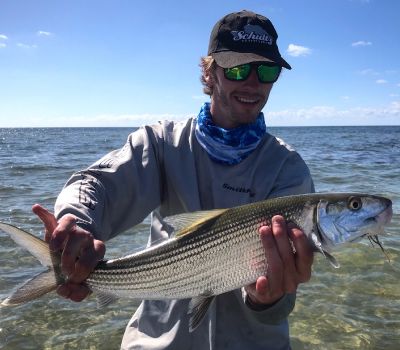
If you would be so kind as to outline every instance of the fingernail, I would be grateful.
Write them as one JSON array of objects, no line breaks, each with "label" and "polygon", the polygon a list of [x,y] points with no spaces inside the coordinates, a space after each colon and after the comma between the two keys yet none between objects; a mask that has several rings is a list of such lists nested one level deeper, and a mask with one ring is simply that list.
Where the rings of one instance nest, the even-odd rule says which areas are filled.
[{"label": "fingernail", "polygon": [[281,221],[281,217],[279,216],[274,216],[272,219],[272,223],[275,224],[276,223],[280,223]]}]

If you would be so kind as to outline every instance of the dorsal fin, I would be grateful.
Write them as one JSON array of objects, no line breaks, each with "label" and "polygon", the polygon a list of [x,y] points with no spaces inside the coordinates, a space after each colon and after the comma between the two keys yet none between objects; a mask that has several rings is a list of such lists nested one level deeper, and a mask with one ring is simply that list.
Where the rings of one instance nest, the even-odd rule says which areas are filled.
[{"label": "dorsal fin", "polygon": [[190,213],[185,213],[171,216],[164,218],[165,222],[174,229],[175,233],[175,237],[180,237],[195,231],[200,227],[205,224],[212,220],[215,220],[221,215],[229,209],[216,209],[212,210],[199,211]]}]

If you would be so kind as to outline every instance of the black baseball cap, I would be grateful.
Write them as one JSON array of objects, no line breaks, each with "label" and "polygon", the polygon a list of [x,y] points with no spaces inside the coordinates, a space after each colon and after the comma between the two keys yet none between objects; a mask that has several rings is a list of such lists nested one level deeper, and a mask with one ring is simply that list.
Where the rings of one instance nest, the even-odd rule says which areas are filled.
[{"label": "black baseball cap", "polygon": [[215,60],[218,65],[223,68],[228,68],[251,62],[267,61],[276,63],[281,66],[291,70],[291,66],[281,57],[277,44],[278,35],[273,25],[269,19],[263,16],[247,10],[228,14],[218,21],[211,32],[208,52]]}]

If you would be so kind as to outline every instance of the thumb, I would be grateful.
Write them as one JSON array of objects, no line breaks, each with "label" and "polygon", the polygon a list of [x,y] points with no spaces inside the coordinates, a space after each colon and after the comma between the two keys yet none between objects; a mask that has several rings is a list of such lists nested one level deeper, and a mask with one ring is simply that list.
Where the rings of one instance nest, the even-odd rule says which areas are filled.
[{"label": "thumb", "polygon": [[47,243],[50,239],[51,235],[55,229],[58,223],[53,213],[52,213],[45,208],[38,204],[34,204],[32,208],[33,213],[37,215],[43,223],[45,227],[45,240]]}]

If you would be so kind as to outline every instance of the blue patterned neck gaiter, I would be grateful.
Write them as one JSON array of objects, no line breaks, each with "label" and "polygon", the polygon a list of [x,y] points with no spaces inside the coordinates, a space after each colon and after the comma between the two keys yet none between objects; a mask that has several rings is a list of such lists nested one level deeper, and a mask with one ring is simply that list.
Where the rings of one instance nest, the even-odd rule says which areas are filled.
[{"label": "blue patterned neck gaiter", "polygon": [[254,123],[242,125],[232,129],[225,129],[214,124],[210,112],[210,103],[204,103],[197,118],[195,133],[197,139],[200,144],[214,161],[224,164],[230,165],[234,165],[239,163],[249,155],[258,145],[262,138],[266,133],[266,127],[263,113],[261,112]]}]

